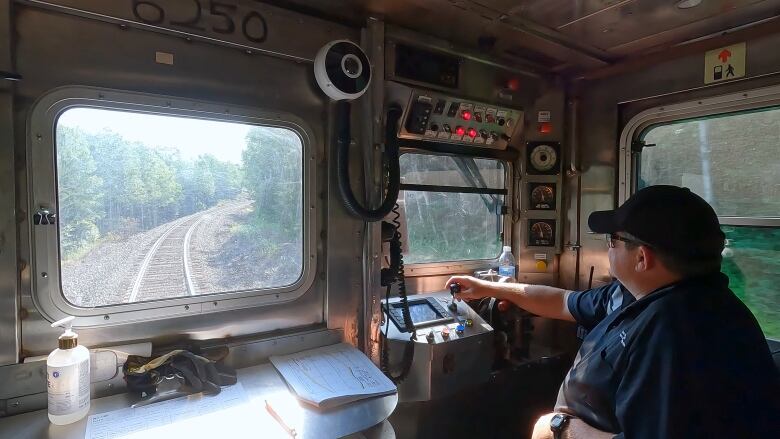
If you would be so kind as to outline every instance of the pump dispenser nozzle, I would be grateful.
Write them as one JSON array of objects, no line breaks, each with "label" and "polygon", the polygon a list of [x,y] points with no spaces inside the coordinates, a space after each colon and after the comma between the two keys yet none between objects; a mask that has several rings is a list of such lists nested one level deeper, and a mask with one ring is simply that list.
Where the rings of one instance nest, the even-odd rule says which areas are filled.
[{"label": "pump dispenser nozzle", "polygon": [[64,333],[58,338],[58,345],[59,349],[71,349],[75,348],[78,344],[78,336],[72,329],[72,325],[75,318],[76,317],[70,316],[62,319],[51,324],[51,327],[60,327],[65,329]]}]

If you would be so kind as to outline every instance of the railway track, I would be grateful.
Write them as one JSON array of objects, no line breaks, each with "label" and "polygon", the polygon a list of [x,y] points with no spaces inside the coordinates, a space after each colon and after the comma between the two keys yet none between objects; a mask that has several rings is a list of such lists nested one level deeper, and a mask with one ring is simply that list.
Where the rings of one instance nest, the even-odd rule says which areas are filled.
[{"label": "railway track", "polygon": [[142,259],[133,283],[130,294],[129,302],[153,300],[174,297],[197,295],[198,291],[194,279],[197,274],[198,267],[193,265],[191,259],[191,247],[192,239],[199,225],[215,215],[243,208],[249,205],[251,201],[237,201],[212,208],[171,222],[169,226],[153,243]]}]

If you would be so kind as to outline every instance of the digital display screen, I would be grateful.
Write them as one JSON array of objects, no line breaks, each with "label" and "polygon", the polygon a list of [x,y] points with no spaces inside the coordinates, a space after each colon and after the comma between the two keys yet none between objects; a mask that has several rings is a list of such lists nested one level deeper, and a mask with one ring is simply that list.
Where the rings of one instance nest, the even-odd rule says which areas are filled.
[{"label": "digital display screen", "polygon": [[426,301],[424,302],[414,303],[410,303],[409,309],[413,323],[417,324],[418,323],[425,322],[442,318],[442,316],[438,314],[431,304]]},{"label": "digital display screen", "polygon": [[400,77],[426,83],[449,88],[458,88],[460,64],[460,58],[409,46],[402,44],[397,44],[395,54],[395,74]]}]

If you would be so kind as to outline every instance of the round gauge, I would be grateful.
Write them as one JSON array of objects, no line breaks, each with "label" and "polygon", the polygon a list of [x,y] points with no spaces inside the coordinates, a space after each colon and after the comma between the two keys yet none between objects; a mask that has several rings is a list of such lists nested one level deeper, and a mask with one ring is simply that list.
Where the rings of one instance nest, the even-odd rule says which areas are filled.
[{"label": "round gauge", "polygon": [[534,206],[547,205],[553,204],[555,202],[554,197],[555,197],[554,192],[551,186],[541,185],[534,188],[531,193],[531,201]]},{"label": "round gauge", "polygon": [[530,154],[530,161],[533,168],[540,172],[544,172],[549,171],[555,167],[557,163],[557,154],[554,148],[549,145],[542,144],[534,147]]},{"label": "round gauge", "polygon": [[531,227],[532,240],[535,242],[544,241],[551,241],[553,236],[553,230],[550,224],[543,222],[536,222]]}]

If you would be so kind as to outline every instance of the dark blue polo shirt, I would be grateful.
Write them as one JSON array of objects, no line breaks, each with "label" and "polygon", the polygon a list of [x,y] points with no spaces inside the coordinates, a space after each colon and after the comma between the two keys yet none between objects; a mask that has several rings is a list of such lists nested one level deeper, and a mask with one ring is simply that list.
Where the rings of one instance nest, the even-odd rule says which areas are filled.
[{"label": "dark blue polo shirt", "polygon": [[728,277],[718,274],[688,279],[657,290],[637,301],[617,282],[601,287],[568,295],[568,308],[577,321],[589,331],[559,392],[556,410],[577,416],[595,428],[616,434],[621,438],[780,438],[780,375],[773,362],[764,336],[756,320],[747,308],[728,288]]}]

